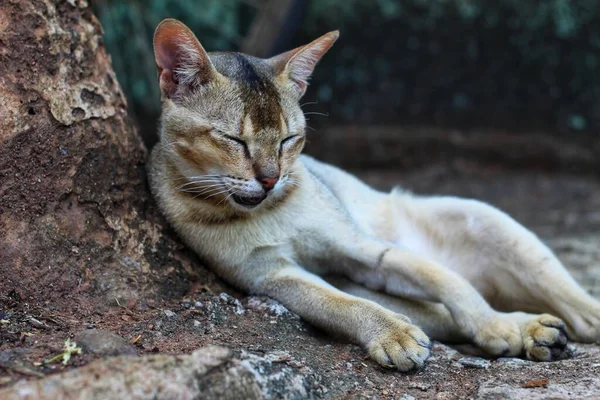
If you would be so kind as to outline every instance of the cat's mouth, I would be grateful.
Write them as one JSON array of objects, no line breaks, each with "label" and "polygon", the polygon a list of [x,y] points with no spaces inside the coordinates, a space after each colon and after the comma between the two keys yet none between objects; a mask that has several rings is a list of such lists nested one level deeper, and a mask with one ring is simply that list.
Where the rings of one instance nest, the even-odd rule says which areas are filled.
[{"label": "cat's mouth", "polygon": [[233,194],[232,198],[236,203],[245,207],[251,208],[256,206],[263,202],[266,199],[267,195],[265,194],[257,196],[242,196],[237,194]]}]

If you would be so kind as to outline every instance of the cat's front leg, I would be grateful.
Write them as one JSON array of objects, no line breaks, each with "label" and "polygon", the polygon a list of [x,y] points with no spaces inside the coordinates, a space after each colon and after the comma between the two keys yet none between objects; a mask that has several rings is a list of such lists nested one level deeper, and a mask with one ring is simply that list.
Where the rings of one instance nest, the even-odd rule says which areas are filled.
[{"label": "cat's front leg", "polygon": [[326,331],[343,334],[366,348],[372,358],[380,364],[387,367],[394,367],[402,371],[407,371],[420,368],[429,356],[431,343],[428,337],[405,317],[380,306],[374,302],[356,297],[340,291],[327,283],[317,276],[291,263],[274,270],[259,281],[253,289],[255,293],[266,295],[274,298],[309,322]]},{"label": "cat's front leg", "polygon": [[452,271],[432,261],[426,259],[410,251],[388,243],[366,237],[354,237],[344,242],[336,240],[331,246],[339,260],[347,268],[343,272],[350,278],[373,289],[397,296],[419,300],[438,302],[446,306],[461,333],[490,354],[496,356],[517,356],[523,352],[523,340],[518,323],[493,309],[469,282]]}]

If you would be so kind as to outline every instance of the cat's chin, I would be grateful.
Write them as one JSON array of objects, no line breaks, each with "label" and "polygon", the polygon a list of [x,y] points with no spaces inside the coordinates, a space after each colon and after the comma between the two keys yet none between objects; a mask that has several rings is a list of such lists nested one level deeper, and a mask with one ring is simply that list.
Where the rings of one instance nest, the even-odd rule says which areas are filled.
[{"label": "cat's chin", "polygon": [[267,197],[266,193],[260,196],[241,196],[235,194],[231,196],[232,202],[236,205],[248,210],[254,209],[260,205]]},{"label": "cat's chin", "polygon": [[267,198],[266,194],[259,196],[242,196],[233,194],[229,199],[229,202],[235,209],[248,212],[257,209]]}]

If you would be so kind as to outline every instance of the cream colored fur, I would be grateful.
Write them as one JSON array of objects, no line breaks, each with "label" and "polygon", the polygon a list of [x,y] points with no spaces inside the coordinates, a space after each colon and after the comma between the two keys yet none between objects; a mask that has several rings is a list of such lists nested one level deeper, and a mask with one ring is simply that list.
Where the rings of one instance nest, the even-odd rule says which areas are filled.
[{"label": "cream colored fur", "polygon": [[[178,95],[171,79],[170,55],[179,35],[184,35],[183,44],[189,47],[191,32],[176,21],[169,20],[158,44],[164,67],[159,65],[163,95],[163,119],[160,132],[162,141],[153,149],[149,171],[151,187],[161,209],[183,240],[221,277],[249,293],[270,296],[325,331],[342,333],[364,346],[374,360],[383,365],[408,370],[422,366],[430,352],[430,337],[437,340],[472,343],[490,356],[525,356],[534,360],[554,360],[569,356],[565,328],[573,340],[589,342],[600,340],[600,303],[587,294],[573,279],[549,249],[536,236],[502,212],[482,202],[451,197],[421,197],[397,189],[388,194],[374,190],[346,172],[306,156],[297,157],[301,147],[279,149],[280,180],[257,207],[246,208],[230,199],[233,193],[261,190],[250,168],[239,167],[252,158],[254,165],[270,163],[283,137],[276,128],[264,129],[248,120],[241,129],[235,125],[246,119],[236,93],[244,93],[236,81],[219,74],[194,93]],[[280,74],[273,77],[283,106],[281,118],[292,134],[303,135],[304,120],[297,102],[304,91],[306,79],[318,59],[338,36],[333,32],[304,47],[267,61],[272,68],[255,60],[257,71]],[[230,144],[209,126],[225,126],[231,136],[238,128],[247,142],[246,155],[235,143]],[[208,173],[217,175],[194,196],[184,194],[174,182],[204,185],[206,181],[194,181],[195,175]],[[223,190],[217,203],[204,194],[212,184]],[[197,43],[198,63],[210,63],[209,57]],[[218,165],[216,142],[228,146]],[[257,106],[254,121],[260,121],[261,104]],[[212,66],[200,65],[199,70],[214,71]],[[198,149],[205,159],[189,155]],[[231,179],[232,173],[248,177]],[[245,187],[230,182],[245,181]],[[305,58],[296,55],[309,50]],[[294,58],[303,61],[294,67]]]},{"label": "cream colored fur", "polygon": [[[579,341],[592,342],[599,339],[600,304],[581,289],[556,258],[535,236],[499,210],[480,202],[449,197],[421,197],[398,191],[384,193],[373,190],[345,172],[302,155],[293,167],[300,186],[279,208],[267,211],[256,210],[249,219],[227,223],[202,225],[195,222],[170,218],[171,222],[186,242],[225,279],[250,293],[271,296],[309,321],[324,329],[343,333],[365,346],[376,361],[405,370],[422,365],[429,353],[428,334],[439,340],[473,342],[492,356],[526,354],[530,359],[549,360],[566,356],[562,320],[546,315],[525,315],[514,311],[551,312],[568,322],[569,337]],[[188,207],[203,207],[193,202],[184,203],[170,196],[159,149],[153,153],[153,179],[158,200],[166,216],[185,215]],[[324,275],[345,276],[348,280],[334,279],[341,291],[322,279]],[[425,332],[395,312],[404,314],[424,328]]]}]

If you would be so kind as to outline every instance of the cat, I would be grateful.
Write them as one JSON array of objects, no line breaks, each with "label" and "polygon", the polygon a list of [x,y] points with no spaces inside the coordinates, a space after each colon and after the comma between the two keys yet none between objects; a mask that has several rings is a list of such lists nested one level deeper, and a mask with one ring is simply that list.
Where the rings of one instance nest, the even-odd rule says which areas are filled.
[{"label": "cat", "polygon": [[265,60],[234,52],[207,53],[189,28],[175,19],[161,21],[155,32],[154,45],[162,103],[160,140],[151,153],[149,168],[150,185],[161,211],[183,240],[222,278],[247,292],[272,297],[309,322],[329,332],[340,333],[363,346],[378,364],[406,371],[422,367],[431,352],[431,340],[472,343],[489,356],[523,356],[531,360],[550,361],[568,357],[567,334],[573,340],[592,343],[600,338],[600,304],[578,285],[551,251],[532,233],[495,207],[478,201],[449,197],[422,197],[397,189],[388,194],[372,189],[353,176],[337,168],[300,154],[306,141],[305,118],[299,104],[315,66],[340,35],[332,31],[306,45]]}]

